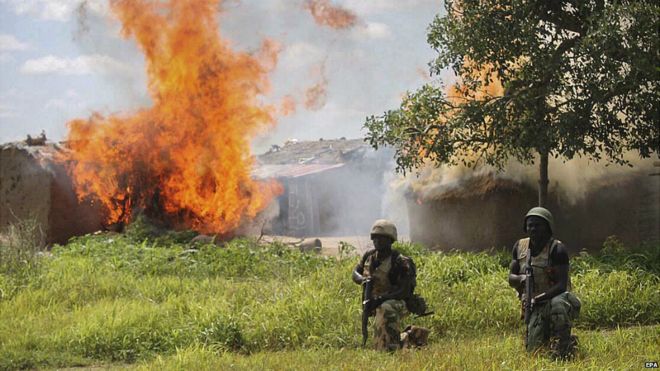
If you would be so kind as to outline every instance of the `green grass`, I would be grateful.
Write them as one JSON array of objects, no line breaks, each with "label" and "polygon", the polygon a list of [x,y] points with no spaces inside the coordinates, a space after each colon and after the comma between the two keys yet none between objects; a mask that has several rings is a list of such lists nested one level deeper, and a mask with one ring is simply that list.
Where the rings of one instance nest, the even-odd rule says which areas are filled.
[{"label": "green grass", "polygon": [[620,370],[629,369],[634,370],[643,368],[644,362],[657,359],[660,340],[660,326],[651,326],[599,331],[576,331],[580,341],[580,349],[573,361],[553,361],[543,353],[527,355],[521,347],[522,337],[516,334],[490,335],[468,338],[440,338],[423,350],[406,350],[389,355],[371,350],[355,349],[317,349],[305,351],[264,352],[248,356],[229,352],[218,353],[210,349],[196,346],[181,349],[171,356],[161,356],[137,364],[135,368],[147,370],[155,369],[174,370],[188,369],[307,370],[329,369],[334,370],[466,370],[487,369],[494,370],[511,369],[515,370],[538,369],[591,369],[595,370],[612,369]]},{"label": "green grass", "polygon": [[439,254],[427,252],[414,245],[399,245],[400,249],[415,258],[418,270],[418,289],[437,315],[405,321],[432,328],[431,345],[425,350],[390,355],[359,349],[360,288],[349,279],[358,257],[329,258],[304,254],[280,244],[261,246],[249,239],[234,239],[221,248],[209,244],[192,249],[186,242],[192,235],[165,232],[157,235],[130,230],[125,235],[109,234],[78,238],[41,259],[28,274],[5,270],[0,272],[0,369],[66,367],[93,365],[127,366],[151,369],[222,369],[232,366],[249,369],[358,369],[362,368],[401,369],[402,360],[413,365],[412,369],[464,368],[511,369],[576,367],[597,368],[639,368],[643,360],[656,360],[660,317],[660,259],[655,246],[627,252],[615,241],[609,241],[602,256],[583,255],[572,259],[574,292],[583,300],[582,314],[576,325],[581,341],[579,357],[569,364],[554,363],[543,355],[527,356],[522,349],[522,329],[515,292],[506,284],[506,258],[504,254],[468,253]]}]

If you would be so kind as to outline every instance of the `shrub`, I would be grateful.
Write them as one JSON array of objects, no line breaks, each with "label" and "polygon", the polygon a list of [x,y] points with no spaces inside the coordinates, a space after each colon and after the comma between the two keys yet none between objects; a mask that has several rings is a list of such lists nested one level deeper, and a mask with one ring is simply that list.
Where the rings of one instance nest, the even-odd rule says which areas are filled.
[{"label": "shrub", "polygon": [[244,348],[245,342],[238,322],[233,318],[217,317],[203,328],[199,336],[200,341],[206,346],[217,351],[238,351]]}]

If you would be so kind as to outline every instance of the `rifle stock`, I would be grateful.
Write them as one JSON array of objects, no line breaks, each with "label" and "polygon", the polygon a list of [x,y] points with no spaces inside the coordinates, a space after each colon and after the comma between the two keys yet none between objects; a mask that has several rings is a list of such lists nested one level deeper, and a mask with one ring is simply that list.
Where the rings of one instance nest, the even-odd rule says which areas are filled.
[{"label": "rifle stock", "polygon": [[368,319],[370,314],[371,308],[370,302],[372,295],[373,284],[372,280],[368,278],[364,281],[363,285],[362,306],[362,321],[361,325],[363,342],[362,343],[362,347],[366,346],[366,344],[368,337]]},{"label": "rifle stock", "polygon": [[533,304],[532,299],[533,299],[534,281],[533,271],[531,261],[531,251],[528,251],[528,257],[525,272],[525,287],[524,310],[524,321],[526,325],[526,330],[528,334],[529,324],[533,308]]}]

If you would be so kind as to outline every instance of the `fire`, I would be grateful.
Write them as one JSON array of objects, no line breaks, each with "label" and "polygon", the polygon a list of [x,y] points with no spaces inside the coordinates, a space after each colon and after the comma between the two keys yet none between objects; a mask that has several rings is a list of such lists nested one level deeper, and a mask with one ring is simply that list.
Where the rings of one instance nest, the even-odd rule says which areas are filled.
[{"label": "fire", "polygon": [[91,196],[99,199],[108,211],[107,223],[129,222],[138,210],[157,217],[175,227],[187,227],[203,232],[227,234],[236,228],[244,218],[252,218],[282,190],[276,182],[258,183],[249,178],[253,159],[250,154],[250,138],[274,125],[276,108],[259,102],[259,98],[269,91],[268,74],[276,64],[279,45],[267,40],[258,55],[232,51],[228,42],[219,36],[216,15],[220,0],[110,0],[111,9],[123,25],[122,36],[134,38],[145,55],[152,107],[130,114],[120,114],[107,117],[95,114],[88,119],[77,119],[68,123],[68,141],[72,150],[68,160],[79,199]]},{"label": "fire", "polygon": [[[481,82],[481,86],[475,91],[462,84],[460,78],[456,83],[449,86],[446,90],[448,100],[456,107],[469,102],[471,100],[484,100],[496,97],[500,97],[504,95],[504,90],[500,77],[494,72],[489,72],[488,66],[486,66],[477,71],[470,77]],[[417,156],[420,158],[429,158],[434,156],[432,149],[435,145],[438,138],[438,133],[449,117],[454,113],[451,109],[438,117],[435,122],[426,127],[422,136],[416,136],[412,138],[417,144]],[[468,67],[472,66],[473,61],[467,60],[463,63]],[[474,150],[469,156],[476,158],[480,155]],[[486,126],[490,124],[490,120],[487,117],[483,124]],[[409,106],[413,105],[409,101]],[[403,108],[408,110],[408,107]],[[482,146],[487,147],[487,145]]]},{"label": "fire", "polygon": [[346,9],[330,4],[329,0],[307,0],[304,5],[304,6],[311,14],[317,24],[330,27],[336,29],[346,29],[355,26],[358,20],[357,16],[352,12]]},{"label": "fire", "polygon": [[[471,91],[463,85],[453,85],[449,87],[447,93],[449,99],[455,103],[460,104],[464,103],[466,100],[471,99],[481,100],[504,95],[504,88],[498,75],[494,72],[488,72],[488,66],[484,66],[481,70],[477,71],[475,75],[470,77],[481,82],[481,88],[477,91]],[[474,63],[470,60],[466,60],[463,64],[469,67]]]}]

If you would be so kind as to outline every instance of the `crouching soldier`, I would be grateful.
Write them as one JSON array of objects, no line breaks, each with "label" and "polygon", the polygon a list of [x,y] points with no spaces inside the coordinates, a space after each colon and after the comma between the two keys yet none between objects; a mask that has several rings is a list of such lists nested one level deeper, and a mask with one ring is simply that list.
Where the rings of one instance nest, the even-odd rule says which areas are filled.
[{"label": "crouching soldier", "polygon": [[522,303],[524,316],[527,323],[526,348],[530,353],[549,342],[552,356],[556,358],[567,358],[571,356],[577,339],[571,336],[572,321],[577,318],[581,305],[579,299],[569,291],[571,287],[569,276],[569,259],[565,245],[553,237],[554,223],[552,214],[546,208],[534,207],[524,217],[524,230],[529,237],[517,241],[513,247],[508,283],[517,290]]},{"label": "crouching soldier", "polygon": [[397,231],[395,226],[392,222],[385,220],[376,220],[371,229],[371,239],[375,248],[368,251],[364,254],[351,275],[354,282],[365,286],[365,292],[370,292],[369,298],[365,298],[363,306],[363,334],[366,342],[366,322],[369,315],[375,314],[374,333],[376,349],[391,351],[401,348],[400,335],[402,318],[408,314],[405,300],[410,298],[414,289],[415,269],[411,259],[402,255],[397,251],[392,249],[392,245],[397,239]]}]

